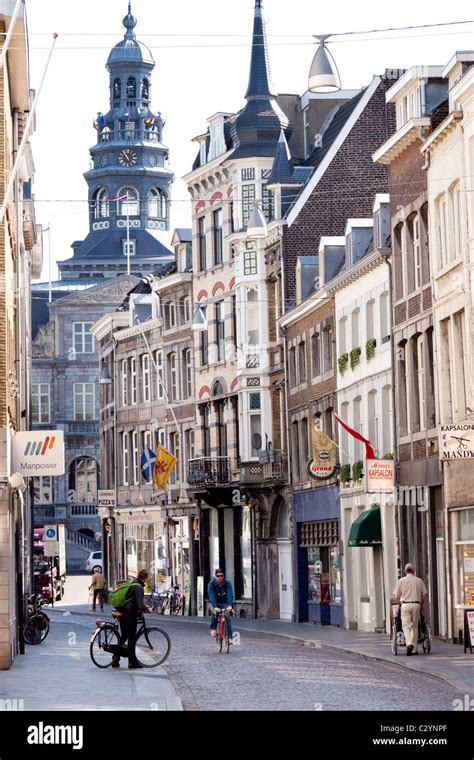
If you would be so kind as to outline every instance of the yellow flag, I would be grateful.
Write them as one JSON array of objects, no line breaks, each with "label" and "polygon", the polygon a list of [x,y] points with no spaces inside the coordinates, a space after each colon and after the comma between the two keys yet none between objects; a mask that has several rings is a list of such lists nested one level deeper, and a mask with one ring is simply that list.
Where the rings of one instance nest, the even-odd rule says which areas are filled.
[{"label": "yellow flag", "polygon": [[177,461],[175,457],[162,446],[158,446],[154,468],[154,482],[157,487],[163,490],[166,490],[169,478],[169,477],[175,466]]}]

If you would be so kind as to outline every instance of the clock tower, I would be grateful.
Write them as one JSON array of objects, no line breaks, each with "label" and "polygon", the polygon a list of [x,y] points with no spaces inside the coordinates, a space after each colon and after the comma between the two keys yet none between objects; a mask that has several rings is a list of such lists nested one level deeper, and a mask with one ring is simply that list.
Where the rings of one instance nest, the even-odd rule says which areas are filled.
[{"label": "clock tower", "polygon": [[163,141],[164,122],[160,112],[153,112],[151,102],[151,77],[155,64],[152,54],[148,47],[136,39],[135,30],[137,22],[128,4],[128,12],[122,22],[125,29],[124,37],[110,52],[106,66],[109,76],[109,105],[106,113],[99,112],[94,122],[97,138],[96,144],[90,149],[91,169],[84,174],[88,187],[89,211],[89,233],[85,240],[73,244],[73,258],[58,263],[62,279],[76,279],[81,261],[87,265],[79,276],[106,277],[126,272],[128,262],[132,274],[161,273],[164,265],[173,260],[173,254],[166,244],[170,227],[170,191],[174,176],[168,164],[169,152]]}]

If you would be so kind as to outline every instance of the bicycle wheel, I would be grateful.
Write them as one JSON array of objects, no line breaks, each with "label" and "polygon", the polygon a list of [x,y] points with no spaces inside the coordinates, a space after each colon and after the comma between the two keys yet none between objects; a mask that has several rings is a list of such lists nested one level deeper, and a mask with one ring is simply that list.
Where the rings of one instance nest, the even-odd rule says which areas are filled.
[{"label": "bicycle wheel", "polygon": [[226,653],[229,653],[230,649],[230,639],[228,630],[228,626],[225,620],[223,622],[223,642],[225,647]]},{"label": "bicycle wheel", "polygon": [[136,656],[139,661],[144,667],[149,668],[156,667],[162,664],[168,658],[171,648],[171,642],[170,638],[166,632],[158,628],[150,627],[142,630],[137,639],[136,644]]},{"label": "bicycle wheel", "polygon": [[109,649],[110,645],[114,647],[119,645],[119,637],[117,629],[110,623],[105,623],[96,630],[91,637],[90,646],[90,656],[95,665],[100,668],[108,668],[112,663],[112,654]]},{"label": "bicycle wheel", "polygon": [[49,632],[49,620],[43,613],[36,613],[28,618],[25,624],[23,632],[25,642],[31,645],[35,645],[40,643],[45,639]]},{"label": "bicycle wheel", "polygon": [[223,641],[224,637],[223,633],[224,631],[224,625],[223,621],[222,623],[218,620],[217,624],[216,635],[217,648],[219,653],[222,652]]}]

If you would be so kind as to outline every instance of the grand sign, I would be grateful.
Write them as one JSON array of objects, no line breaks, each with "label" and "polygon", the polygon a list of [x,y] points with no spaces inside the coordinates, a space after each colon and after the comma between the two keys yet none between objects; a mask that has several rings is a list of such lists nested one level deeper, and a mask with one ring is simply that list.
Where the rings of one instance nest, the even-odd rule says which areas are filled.
[{"label": "grand sign", "polygon": [[307,464],[307,472],[313,479],[320,480],[324,480],[333,476],[336,470],[337,458],[337,448],[334,442],[320,430],[313,426],[311,431],[312,441],[312,457]]}]

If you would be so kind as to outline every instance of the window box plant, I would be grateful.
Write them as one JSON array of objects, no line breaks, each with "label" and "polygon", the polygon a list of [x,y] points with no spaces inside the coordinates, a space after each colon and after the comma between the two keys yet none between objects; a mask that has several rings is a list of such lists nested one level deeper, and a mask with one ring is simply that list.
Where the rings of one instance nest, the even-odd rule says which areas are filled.
[{"label": "window box plant", "polygon": [[351,350],[350,355],[350,361],[351,369],[353,369],[359,364],[360,360],[361,353],[361,349],[360,347],[356,347]]},{"label": "window box plant", "polygon": [[370,338],[366,343],[366,357],[367,361],[369,361],[375,356],[376,340],[375,338]]},{"label": "window box plant", "polygon": [[349,357],[348,353],[343,353],[338,359],[338,365],[340,374],[343,375],[347,368],[349,361]]}]

